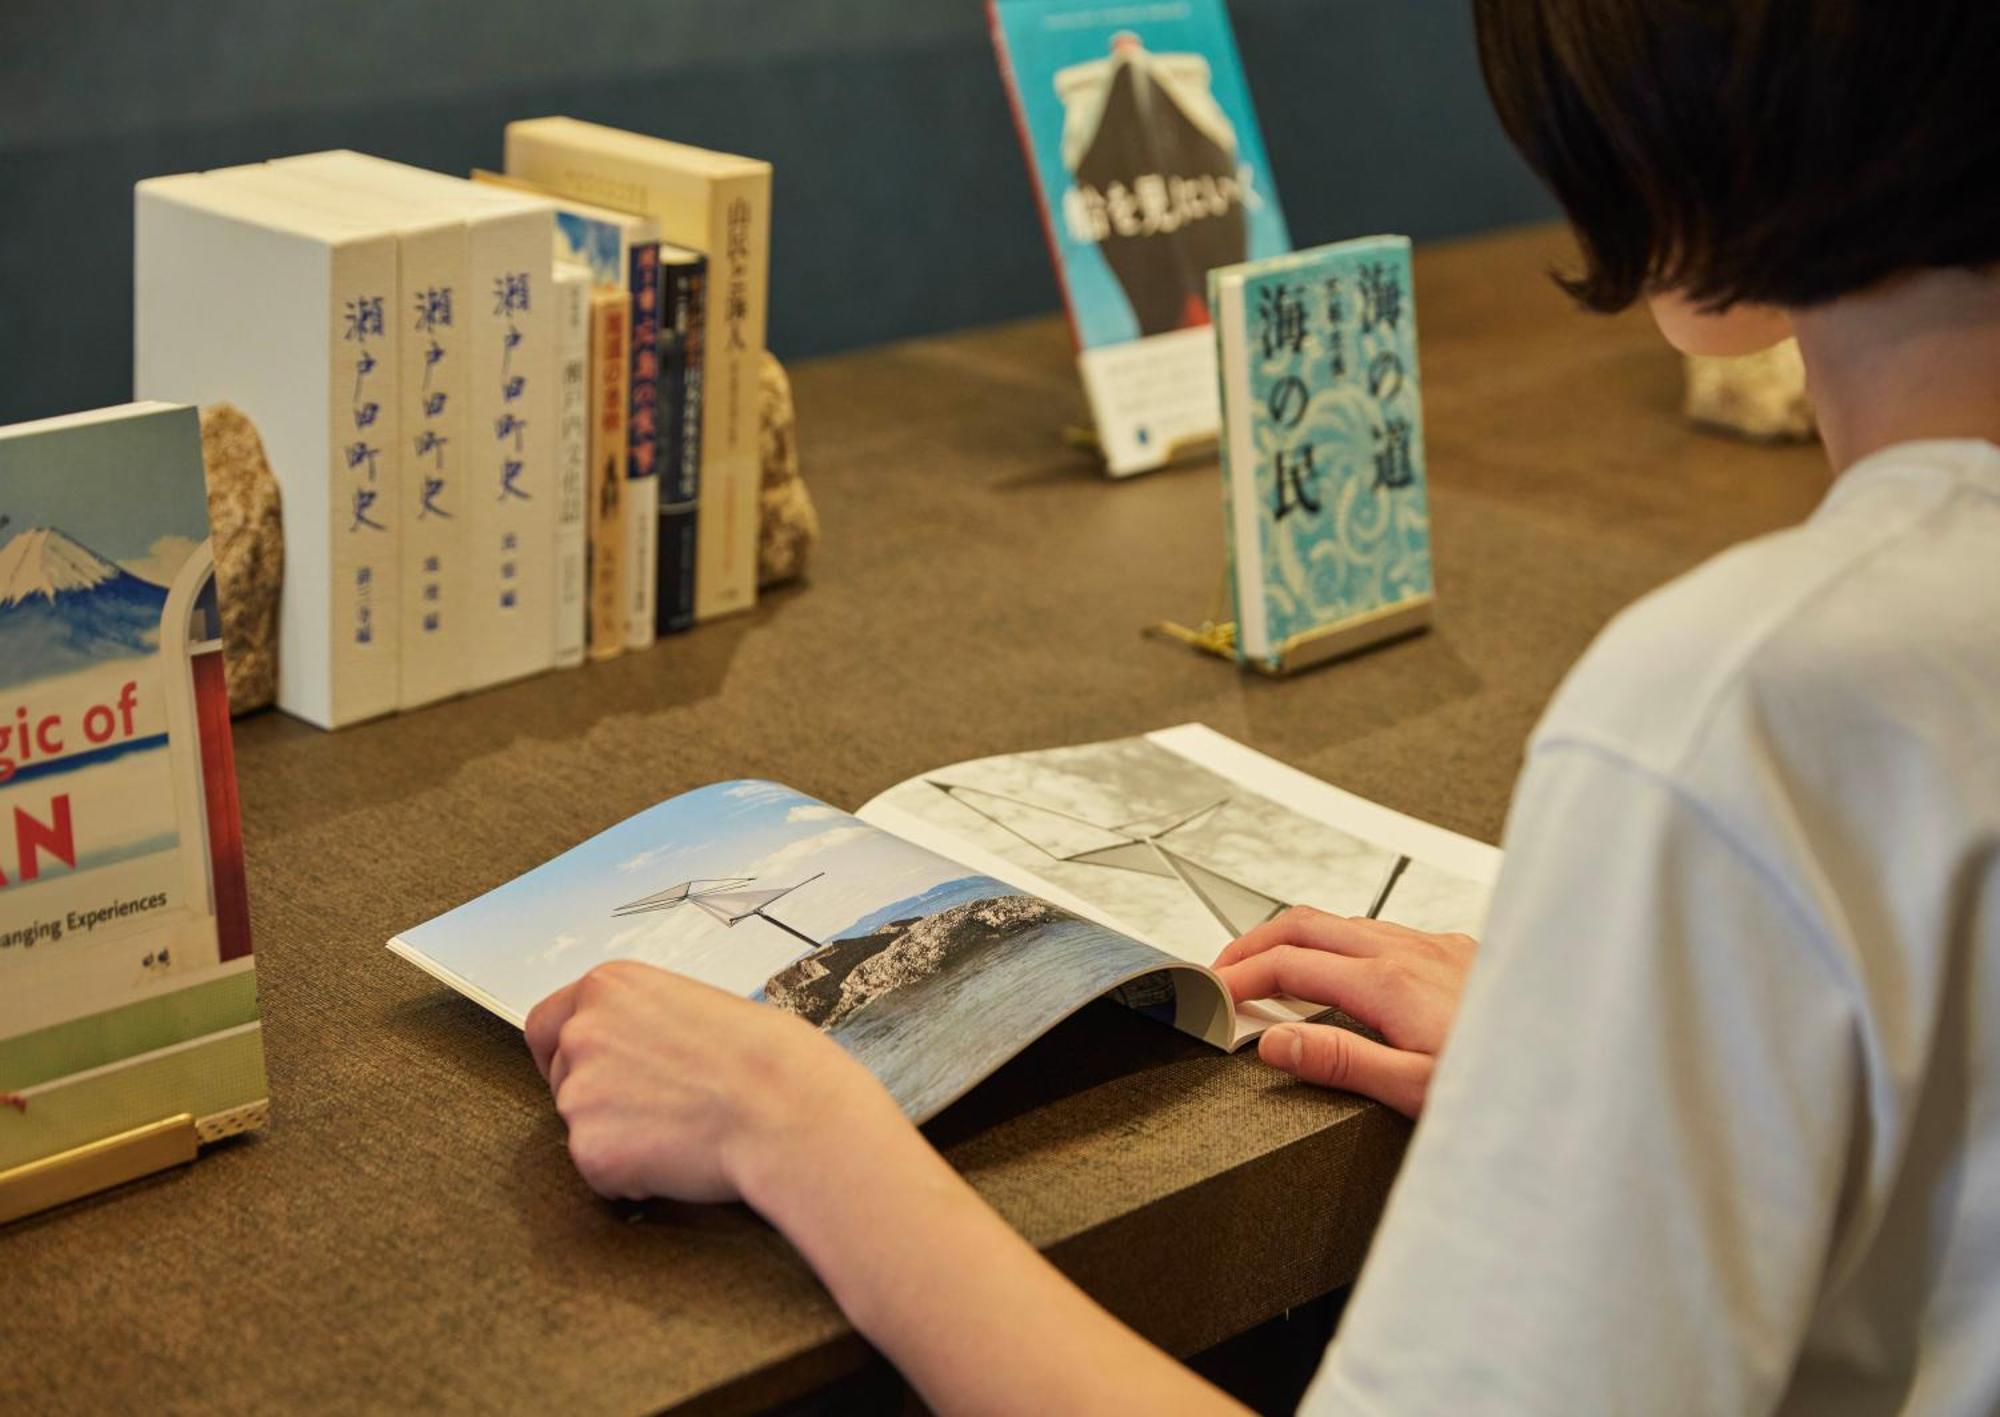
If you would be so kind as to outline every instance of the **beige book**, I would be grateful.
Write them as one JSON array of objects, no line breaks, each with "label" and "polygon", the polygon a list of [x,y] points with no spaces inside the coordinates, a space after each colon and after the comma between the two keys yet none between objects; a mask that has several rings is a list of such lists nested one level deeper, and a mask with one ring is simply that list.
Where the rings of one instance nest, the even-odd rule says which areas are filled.
[{"label": "beige book", "polygon": [[591,271],[580,265],[558,261],[552,274],[557,306],[559,408],[558,412],[555,568],[555,662],[558,667],[573,667],[585,661],[588,627],[588,456]]},{"label": "beige book", "polygon": [[590,314],[589,506],[587,515],[588,653],[592,661],[613,658],[626,648],[626,604],[624,566],[627,535],[625,507],[631,299],[627,291],[600,286],[592,292]]},{"label": "beige book", "polygon": [[771,165],[559,116],[513,122],[506,129],[506,171],[558,193],[653,217],[663,239],[704,252],[709,257],[709,294],[705,324],[696,594],[696,618],[707,620],[755,605],[760,479],[759,442],[760,366],[765,342],[771,195]]}]

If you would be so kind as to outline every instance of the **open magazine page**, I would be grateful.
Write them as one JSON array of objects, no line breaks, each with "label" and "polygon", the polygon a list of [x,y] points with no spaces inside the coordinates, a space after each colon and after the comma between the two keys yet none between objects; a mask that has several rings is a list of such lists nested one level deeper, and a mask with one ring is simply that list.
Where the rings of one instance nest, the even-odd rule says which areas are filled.
[{"label": "open magazine page", "polygon": [[[887,790],[861,809],[860,817],[1042,895],[1190,963],[1208,965],[1231,939],[1296,903],[1347,915],[1371,915],[1429,931],[1480,934],[1501,854],[1495,849],[1396,813],[1300,774],[1198,724],[1133,738],[982,759],[936,770]],[[1272,1022],[1313,1016],[1316,1006],[1278,1001],[1240,1009],[1234,1037],[1239,1044]]]},{"label": "open magazine page", "polygon": [[1227,999],[1217,980],[1088,920],[772,782],[738,781],[696,790],[636,815],[529,873],[390,942],[390,948],[518,1026],[536,1002],[608,959],[642,960],[798,1013],[834,1037],[878,1076],[911,1117],[925,1120],[1082,1004],[1133,980],[1172,968],[1174,989],[1157,991],[1164,1010],[1187,1030],[1229,1042]]}]

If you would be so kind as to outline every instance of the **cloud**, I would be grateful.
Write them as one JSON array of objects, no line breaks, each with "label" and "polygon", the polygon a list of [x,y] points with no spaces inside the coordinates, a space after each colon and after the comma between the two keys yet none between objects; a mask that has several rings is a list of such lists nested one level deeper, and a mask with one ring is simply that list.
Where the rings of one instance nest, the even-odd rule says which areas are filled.
[{"label": "cloud", "polygon": [[731,799],[755,803],[775,802],[797,796],[792,790],[770,782],[758,780],[746,780],[730,784],[720,789],[721,795]]},{"label": "cloud", "polygon": [[635,948],[651,942],[659,933],[664,922],[656,918],[643,918],[637,923],[626,926],[612,933],[603,944],[603,953],[610,956],[627,957],[635,953]]},{"label": "cloud", "polygon": [[785,819],[787,823],[841,818],[847,815],[836,808],[824,804],[814,803],[797,805],[789,810]]},{"label": "cloud", "polygon": [[668,861],[681,854],[683,846],[672,843],[665,843],[642,851],[616,864],[615,869],[622,873],[627,873]]},{"label": "cloud", "polygon": [[558,934],[552,944],[540,956],[543,962],[553,962],[561,956],[583,943],[581,937],[569,934]]},{"label": "cloud", "polygon": [[826,852],[877,835],[873,828],[858,823],[850,826],[838,827],[793,841],[777,849],[754,866],[746,869],[745,874],[761,879],[790,870]]},{"label": "cloud", "polygon": [[195,540],[180,535],[166,535],[155,540],[146,556],[120,562],[123,569],[145,580],[164,586],[169,585],[198,544]]}]

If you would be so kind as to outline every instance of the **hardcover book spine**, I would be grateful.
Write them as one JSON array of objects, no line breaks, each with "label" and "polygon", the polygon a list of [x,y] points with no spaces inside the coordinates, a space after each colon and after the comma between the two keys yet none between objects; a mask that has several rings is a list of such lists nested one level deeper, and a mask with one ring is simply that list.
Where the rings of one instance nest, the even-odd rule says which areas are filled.
[{"label": "hardcover book spine", "polygon": [[665,316],[658,242],[635,243],[630,251],[632,316],[628,430],[628,483],[625,499],[629,537],[625,564],[627,648],[644,650],[655,642],[655,604],[659,490],[661,334]]},{"label": "hardcover book spine", "polygon": [[770,220],[770,173],[768,169],[714,182],[711,189],[704,358],[697,618],[704,620],[754,607],[761,490],[760,393],[765,342]]},{"label": "hardcover book spine", "polygon": [[469,359],[464,323],[468,294],[468,249],[463,226],[442,226],[400,238],[399,298],[394,318],[400,325],[399,391],[403,456],[399,706],[407,709],[451,697],[467,687],[465,613],[467,500],[461,471],[468,444],[464,379]]},{"label": "hardcover book spine", "polygon": [[590,339],[590,288],[588,271],[578,265],[558,268],[553,283],[558,306],[559,361],[558,378],[559,396],[556,535],[555,544],[555,663],[566,668],[584,662],[587,634],[587,509]]},{"label": "hardcover book spine", "polygon": [[1216,348],[1223,435],[1219,450],[1223,489],[1227,596],[1236,628],[1235,654],[1239,663],[1268,662],[1270,646],[1264,613],[1261,526],[1261,492],[1258,486],[1254,410],[1249,406],[1248,355],[1245,340],[1242,278],[1211,271],[1208,278]]},{"label": "hardcover book spine", "polygon": [[472,223],[474,309],[469,484],[472,589],[467,618],[472,646],[470,673],[479,687],[504,682],[544,670],[554,663],[554,574],[557,407],[551,217],[542,212],[479,218]]},{"label": "hardcover book spine", "polygon": [[701,454],[701,405],[704,345],[702,328],[706,312],[706,260],[695,253],[692,259],[666,264],[670,331],[664,346],[662,405],[668,428],[663,448],[658,533],[657,622],[660,633],[676,633],[695,624]]},{"label": "hardcover book spine", "polygon": [[331,375],[328,393],[330,484],[336,493],[330,573],[332,620],[332,719],[344,723],[392,710],[399,700],[401,540],[407,512],[400,492],[402,451],[398,413],[399,323],[390,311],[397,292],[395,241],[384,240],[334,249],[328,318]]},{"label": "hardcover book spine", "polygon": [[625,547],[628,537],[625,508],[626,466],[629,448],[627,432],[631,302],[628,291],[600,287],[592,297],[588,513],[588,654],[593,661],[612,658],[625,650]]}]

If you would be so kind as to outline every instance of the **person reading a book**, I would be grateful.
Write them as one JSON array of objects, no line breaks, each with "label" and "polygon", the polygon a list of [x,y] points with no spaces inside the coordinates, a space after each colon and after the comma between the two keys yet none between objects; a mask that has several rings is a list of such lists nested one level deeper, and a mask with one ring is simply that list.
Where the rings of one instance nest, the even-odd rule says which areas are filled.
[{"label": "person reading a book", "polygon": [[[1571,289],[1594,310],[1646,300],[1681,348],[1724,353],[1798,335],[1836,480],[1811,519],[1722,555],[1623,613],[1571,674],[1535,732],[1507,825],[1507,857],[1483,944],[1296,910],[1231,944],[1219,964],[1239,999],[1286,993],[1341,1006],[1381,1036],[1290,1024],[1262,1038],[1266,1062],[1422,1116],[1365,1270],[1306,1407],[1326,1411],[2000,1411],[2000,320],[2000,8],[1981,0],[1891,6],[1839,0],[1697,5],[1680,0],[1477,0],[1480,56],[1504,126],[1573,218],[1585,263]],[[746,1200],[793,1240],[861,1331],[943,1410],[1186,1410],[1227,1401],[1099,1309],[1018,1238],[926,1144],[863,1069],[801,1020],[641,966],[610,965],[551,997],[527,1024],[585,1178],[607,1195]]]}]

